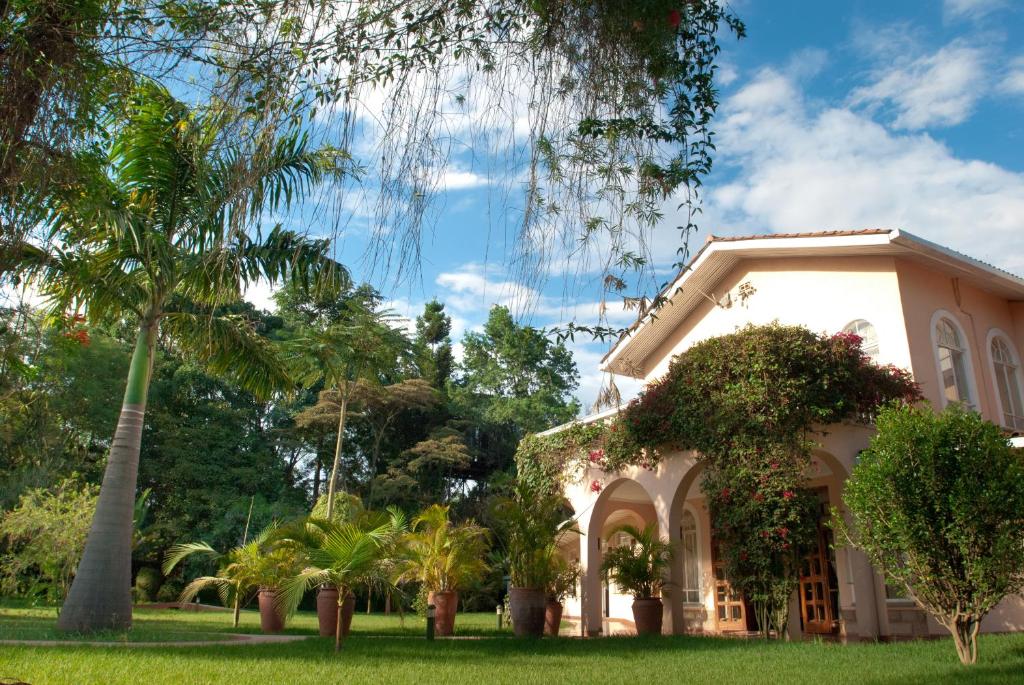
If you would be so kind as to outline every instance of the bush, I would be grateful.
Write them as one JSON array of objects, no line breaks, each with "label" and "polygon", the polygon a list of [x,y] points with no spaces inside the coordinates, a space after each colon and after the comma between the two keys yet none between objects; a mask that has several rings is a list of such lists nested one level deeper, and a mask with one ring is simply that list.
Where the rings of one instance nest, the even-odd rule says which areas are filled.
[{"label": "bush", "polygon": [[142,602],[150,602],[154,601],[162,582],[163,578],[158,569],[144,566],[139,569],[136,575],[135,584],[135,601]]},{"label": "bush", "polygon": [[1024,457],[1010,446],[1001,429],[974,412],[952,405],[940,414],[906,405],[887,408],[877,417],[878,432],[868,450],[861,454],[843,494],[853,522],[848,529],[839,515],[834,516],[836,527],[847,540],[864,551],[892,584],[906,588],[906,592],[952,633],[960,660],[967,665],[977,661],[977,636],[982,618],[1006,596],[1024,588]]},{"label": "bush", "polygon": [[85,544],[96,503],[98,488],[92,485],[84,485],[72,477],[61,482],[49,489],[33,489],[21,496],[16,507],[0,520],[0,537],[5,539],[8,551],[0,560],[0,588],[7,594],[30,596],[44,595],[49,602],[60,603],[66,595]]}]

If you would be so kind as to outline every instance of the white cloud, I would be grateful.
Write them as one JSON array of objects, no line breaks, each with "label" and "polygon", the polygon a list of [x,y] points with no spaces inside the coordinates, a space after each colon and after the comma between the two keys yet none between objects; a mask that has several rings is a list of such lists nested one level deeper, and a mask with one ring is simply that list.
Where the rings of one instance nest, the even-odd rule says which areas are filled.
[{"label": "white cloud", "polygon": [[877,80],[871,85],[857,89],[850,95],[851,104],[876,108],[887,105],[896,112],[893,124],[896,128],[913,129],[955,125],[963,122],[971,115],[977,102],[985,93],[985,79],[986,59],[983,51],[957,40],[932,54],[919,57],[904,64],[889,64],[879,71]]},{"label": "white cloud", "polygon": [[1005,0],[944,0],[943,7],[943,12],[944,16],[947,20],[968,18],[973,20],[979,18],[1005,6]]},{"label": "white cloud", "polygon": [[733,232],[787,231],[896,226],[1015,272],[1024,271],[1024,257],[1018,248],[1024,229],[1024,175],[990,163],[956,157],[949,148],[929,135],[894,132],[863,114],[843,107],[819,109],[811,104],[791,80],[775,71],[765,70],[723,104],[718,131],[719,160],[737,169],[734,180],[711,190],[704,225],[717,232],[723,223]]},{"label": "white cloud", "polygon": [[1002,92],[1013,95],[1024,95],[1024,57],[1018,57],[1010,62],[1006,72],[1000,84],[999,88]]},{"label": "white cloud", "polygon": [[471,171],[463,170],[449,166],[442,171],[439,176],[439,186],[445,190],[462,190],[476,188],[490,184],[490,182],[488,178]]}]

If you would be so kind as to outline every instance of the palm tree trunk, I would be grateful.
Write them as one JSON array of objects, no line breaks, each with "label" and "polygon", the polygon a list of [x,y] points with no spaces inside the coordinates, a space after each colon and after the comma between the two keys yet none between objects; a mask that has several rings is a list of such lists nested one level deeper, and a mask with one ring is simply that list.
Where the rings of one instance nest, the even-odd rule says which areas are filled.
[{"label": "palm tree trunk", "polygon": [[132,625],[131,586],[131,557],[135,493],[144,417],[156,337],[156,321],[151,316],[141,326],[132,358],[122,407],[106,467],[95,512],[83,554],[70,590],[58,617],[58,629],[66,631],[91,632],[106,629],[126,629]]},{"label": "palm tree trunk", "polygon": [[341,645],[342,621],[342,605],[348,593],[348,588],[338,585],[338,594],[336,620],[336,626],[334,652],[339,652]]},{"label": "palm tree trunk", "polygon": [[240,616],[240,593],[236,588],[233,611],[233,628],[238,628]]},{"label": "palm tree trunk", "polygon": [[327,518],[330,520],[333,514],[338,474],[342,450],[349,392],[349,385],[348,381],[344,381],[341,387],[341,401],[339,411],[339,419],[335,453],[331,472],[328,485]]}]

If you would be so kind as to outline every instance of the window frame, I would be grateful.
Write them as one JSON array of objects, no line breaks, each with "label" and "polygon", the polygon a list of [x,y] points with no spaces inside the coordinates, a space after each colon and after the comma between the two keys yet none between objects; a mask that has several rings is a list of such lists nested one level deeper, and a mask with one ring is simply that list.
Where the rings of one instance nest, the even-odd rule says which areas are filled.
[{"label": "window frame", "polygon": [[940,308],[933,313],[930,324],[930,334],[936,377],[936,387],[942,408],[946,407],[952,402],[946,396],[939,351],[940,347],[937,337],[937,327],[940,321],[945,319],[953,326],[961,344],[961,352],[963,356],[966,391],[969,398],[958,400],[962,405],[971,410],[981,412],[981,399],[977,389],[973,365],[971,345],[965,330],[957,317],[948,311]]},{"label": "window frame", "polygon": [[[844,332],[853,333],[862,338],[861,350],[865,353],[874,364],[881,364],[881,349],[880,338],[877,327],[869,320],[861,317],[858,317],[849,321],[841,330]],[[875,350],[874,354],[870,354],[864,349],[863,344],[865,340],[858,331],[851,330],[851,326],[858,323],[863,323],[870,327],[874,334],[874,344]]]},{"label": "window frame", "polygon": [[[688,506],[684,506],[679,524],[680,532],[680,551],[684,553],[680,555],[682,576],[680,588],[684,605],[694,606],[703,604],[703,597],[702,566],[700,520],[696,512]],[[685,550],[684,531],[684,521],[687,514],[691,515],[694,525],[693,529],[695,562],[695,587],[687,587]],[[691,591],[696,591],[697,601],[690,600],[687,596]]]},{"label": "window frame", "polygon": [[[1005,346],[1009,353],[1015,369],[1015,374],[1017,382],[1018,400],[1024,408],[1024,368],[1021,363],[1021,358],[1011,338],[1001,329],[994,327],[989,331],[986,342],[986,346],[988,353],[990,371],[993,381],[993,388],[998,416],[998,424],[1005,428],[1016,431],[1024,431],[1024,426],[1009,426],[1005,421],[1006,416],[1009,412],[1003,405],[999,385],[999,376],[996,370],[996,361],[992,353],[992,348],[997,338]],[[1024,419],[1024,417],[1013,415],[1017,418]]]}]

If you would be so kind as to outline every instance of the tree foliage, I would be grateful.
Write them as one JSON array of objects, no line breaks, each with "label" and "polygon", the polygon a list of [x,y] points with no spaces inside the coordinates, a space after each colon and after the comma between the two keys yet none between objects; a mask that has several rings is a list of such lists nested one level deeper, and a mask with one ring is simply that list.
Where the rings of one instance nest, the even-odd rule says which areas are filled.
[{"label": "tree foliage", "polygon": [[60,603],[66,595],[85,544],[88,528],[96,503],[98,488],[69,477],[49,489],[40,488],[29,490],[21,496],[16,506],[0,519],[0,538],[7,550],[0,557],[0,586],[4,593],[35,597],[41,596],[51,603]]},{"label": "tree foliage", "polygon": [[902,588],[952,633],[960,660],[967,665],[977,661],[977,636],[983,617],[1005,597],[1024,588],[1024,457],[1010,446],[1002,430],[979,415],[953,403],[938,415],[929,408],[895,405],[882,410],[877,419],[878,432],[867,451],[862,452],[846,484],[843,499],[851,517],[849,527],[836,511],[835,523],[849,542],[865,552],[873,564],[884,572],[888,581]]}]

